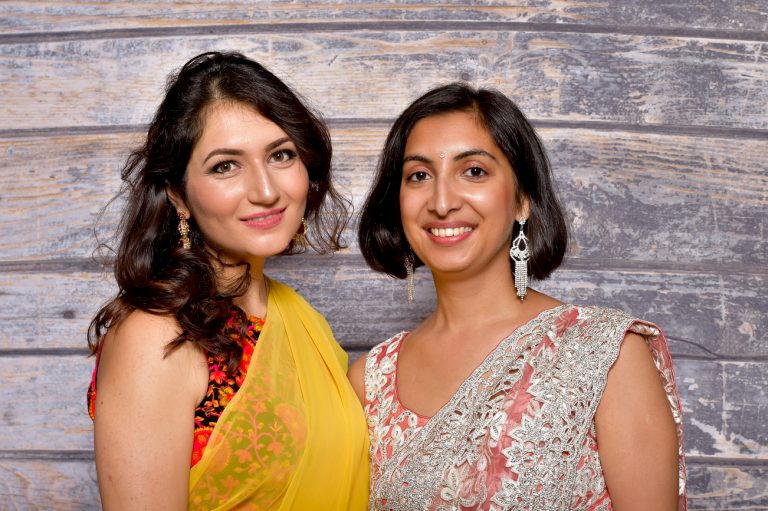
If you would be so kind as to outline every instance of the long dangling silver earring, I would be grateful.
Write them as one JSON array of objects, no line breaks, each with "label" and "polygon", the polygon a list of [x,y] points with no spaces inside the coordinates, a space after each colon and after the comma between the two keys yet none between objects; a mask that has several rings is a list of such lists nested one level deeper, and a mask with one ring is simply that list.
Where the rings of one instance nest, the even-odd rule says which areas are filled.
[{"label": "long dangling silver earring", "polygon": [[408,253],[405,258],[404,265],[406,270],[407,292],[407,303],[412,304],[414,301],[415,288],[414,275],[414,257],[412,253]]},{"label": "long dangling silver earring", "polygon": [[519,220],[520,227],[518,235],[513,242],[509,252],[510,257],[514,262],[515,268],[514,270],[516,293],[522,302],[526,295],[528,284],[528,262],[530,258],[529,244],[524,232],[524,227],[526,220],[524,217]]}]

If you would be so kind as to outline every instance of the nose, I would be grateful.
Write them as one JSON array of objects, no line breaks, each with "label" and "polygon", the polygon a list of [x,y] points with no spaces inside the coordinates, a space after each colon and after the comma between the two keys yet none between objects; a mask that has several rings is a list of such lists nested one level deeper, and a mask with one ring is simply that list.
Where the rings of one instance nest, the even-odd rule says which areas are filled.
[{"label": "nose", "polygon": [[269,205],[273,204],[280,198],[280,191],[268,169],[261,165],[256,164],[252,166],[247,173],[246,179],[247,193],[247,198],[252,204]]},{"label": "nose", "polygon": [[434,179],[435,183],[431,200],[428,207],[436,214],[441,217],[445,217],[452,211],[459,209],[460,205],[460,199],[459,195],[448,177],[438,176]]}]

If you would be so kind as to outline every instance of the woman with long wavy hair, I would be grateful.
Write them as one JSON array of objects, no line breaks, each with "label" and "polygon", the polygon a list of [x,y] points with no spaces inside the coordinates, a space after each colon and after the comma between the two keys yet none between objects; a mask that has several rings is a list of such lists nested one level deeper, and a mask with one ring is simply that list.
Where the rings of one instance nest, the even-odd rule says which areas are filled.
[{"label": "woman with long wavy hair", "polygon": [[366,427],[361,408],[345,376],[347,359],[323,317],[290,288],[263,275],[266,258],[300,252],[308,245],[321,253],[336,250],[348,218],[346,204],[331,184],[331,143],[326,127],[281,80],[257,63],[239,54],[212,52],[194,57],[172,78],[141,147],[132,153],[122,173],[127,199],[119,230],[114,272],[119,291],[95,316],[89,330],[89,346],[98,359],[88,394],[89,411],[94,421],[96,465],[103,506],[108,509],[199,509],[320,510],[365,509],[368,485]]}]

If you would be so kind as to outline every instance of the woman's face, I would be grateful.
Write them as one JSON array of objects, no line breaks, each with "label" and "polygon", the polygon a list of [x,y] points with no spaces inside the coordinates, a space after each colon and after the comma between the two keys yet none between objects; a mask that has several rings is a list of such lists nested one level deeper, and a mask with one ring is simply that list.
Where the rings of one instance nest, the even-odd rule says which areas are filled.
[{"label": "woman's face", "polygon": [[506,157],[473,112],[454,112],[425,118],[415,124],[406,142],[400,193],[401,218],[406,236],[414,252],[436,275],[471,276],[487,269],[509,268],[508,254],[514,221],[525,214],[522,206],[516,203],[516,185],[513,171]]},{"label": "woman's face", "polygon": [[308,188],[308,172],[298,156],[295,144],[280,127],[247,105],[229,102],[217,102],[208,108],[202,135],[194,147],[186,171],[186,202],[172,196],[173,201],[178,210],[195,220],[207,245],[217,251],[223,260],[233,262],[258,260],[283,252],[299,228],[305,211]]}]

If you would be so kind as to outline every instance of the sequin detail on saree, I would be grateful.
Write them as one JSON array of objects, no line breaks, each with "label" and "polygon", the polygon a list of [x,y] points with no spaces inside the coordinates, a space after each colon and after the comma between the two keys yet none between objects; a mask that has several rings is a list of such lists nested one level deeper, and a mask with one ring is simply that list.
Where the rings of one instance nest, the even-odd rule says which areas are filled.
[{"label": "sequin detail on saree", "polygon": [[678,433],[680,460],[679,473],[680,511],[685,509],[685,470],[682,454],[682,416],[669,354],[663,334],[656,326],[633,319],[621,310],[565,305],[544,312],[509,336],[474,370],[444,407],[431,418],[421,417],[404,407],[397,399],[396,376],[399,350],[406,333],[400,333],[371,349],[365,368],[366,411],[371,439],[371,492],[369,504],[370,510],[558,510],[605,511],[612,509],[599,458],[594,418],[610,368],[617,357],[621,343],[628,330],[645,337],[663,382]]}]

